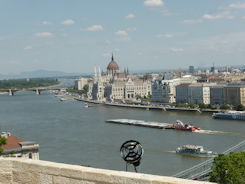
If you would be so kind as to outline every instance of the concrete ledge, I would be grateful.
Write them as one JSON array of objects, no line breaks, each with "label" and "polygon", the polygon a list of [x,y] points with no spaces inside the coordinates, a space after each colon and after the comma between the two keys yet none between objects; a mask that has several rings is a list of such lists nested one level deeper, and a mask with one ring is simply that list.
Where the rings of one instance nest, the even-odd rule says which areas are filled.
[{"label": "concrete ledge", "polygon": [[15,158],[0,158],[0,184],[39,184],[193,184],[206,184],[210,182],[202,182],[190,180],[186,180],[177,178],[144,174],[110,170],[100,169],[93,168],[52,162],[36,160]]}]

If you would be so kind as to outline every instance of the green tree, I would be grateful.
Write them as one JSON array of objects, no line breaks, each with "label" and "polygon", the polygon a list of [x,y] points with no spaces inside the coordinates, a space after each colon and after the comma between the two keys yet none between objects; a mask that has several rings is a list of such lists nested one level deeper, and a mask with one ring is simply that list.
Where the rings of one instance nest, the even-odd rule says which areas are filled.
[{"label": "green tree", "polygon": [[6,144],[6,138],[4,137],[0,137],[0,154],[0,156],[3,151],[3,149],[1,147],[2,145]]},{"label": "green tree", "polygon": [[245,109],[245,108],[242,104],[238,104],[240,105],[235,106],[234,110],[239,111],[244,111]]},{"label": "green tree", "polygon": [[192,103],[190,104],[189,105],[190,108],[195,108],[195,104]]},{"label": "green tree", "polygon": [[240,152],[238,153],[230,153],[230,155],[219,154],[217,158],[216,156],[214,159],[214,164],[212,168],[211,167],[210,177],[209,181],[214,182],[216,182],[222,184],[245,184],[245,152]]},{"label": "green tree", "polygon": [[225,110],[230,109],[230,106],[226,104],[222,104],[221,106],[220,104],[220,109],[224,109]]},{"label": "green tree", "polygon": [[85,95],[88,91],[88,85],[84,85],[83,89],[83,93],[85,93]]},{"label": "green tree", "polygon": [[203,103],[200,103],[199,106],[200,109],[204,109],[208,107],[209,106]]}]

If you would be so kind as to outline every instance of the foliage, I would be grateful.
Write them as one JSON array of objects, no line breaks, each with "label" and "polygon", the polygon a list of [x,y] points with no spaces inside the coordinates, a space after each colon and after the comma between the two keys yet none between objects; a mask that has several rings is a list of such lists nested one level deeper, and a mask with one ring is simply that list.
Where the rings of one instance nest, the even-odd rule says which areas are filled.
[{"label": "foliage", "polygon": [[210,173],[210,179],[208,179],[212,182],[217,182],[223,184],[245,184],[245,152],[241,152],[239,153],[230,153],[230,155],[219,154],[218,157],[214,158],[214,167],[213,165],[212,170]]},{"label": "foliage", "polygon": [[83,89],[84,93],[87,93],[88,91],[88,85],[84,85]]},{"label": "foliage", "polygon": [[29,80],[25,79],[7,80],[1,80],[0,83],[0,89],[20,89],[27,88],[42,87],[54,85],[59,84],[58,80],[56,79],[44,78],[40,79],[42,78],[38,79],[31,79]]},{"label": "foliage", "polygon": [[240,104],[236,106],[235,105],[234,110],[239,111],[244,111],[245,109],[245,107],[241,104]]},{"label": "foliage", "polygon": [[77,93],[81,95],[82,94],[86,94],[88,91],[88,85],[84,85],[84,86],[82,90],[78,90],[74,89],[74,87],[67,88],[67,91],[73,93]]},{"label": "foliage", "polygon": [[152,95],[150,95],[142,97],[138,95],[137,94],[136,98],[141,100],[141,102],[152,102]]},{"label": "foliage", "polygon": [[200,103],[199,106],[200,109],[204,109],[208,108],[208,105],[203,103]]},{"label": "foliage", "polygon": [[184,103],[186,104],[176,104],[176,107],[180,107],[191,108],[195,108],[195,104],[191,103],[191,104]]},{"label": "foliage", "polygon": [[189,105],[190,108],[195,108],[195,104],[192,103],[190,104]]},{"label": "foliage", "polygon": [[221,106],[220,104],[220,109],[224,109],[225,110],[230,109],[230,106],[226,104],[222,104]]},{"label": "foliage", "polygon": [[186,107],[186,108],[190,106],[187,104],[176,104],[176,107]]},{"label": "foliage", "polygon": [[3,150],[1,147],[2,145],[6,144],[6,138],[4,137],[0,137],[0,156]]}]

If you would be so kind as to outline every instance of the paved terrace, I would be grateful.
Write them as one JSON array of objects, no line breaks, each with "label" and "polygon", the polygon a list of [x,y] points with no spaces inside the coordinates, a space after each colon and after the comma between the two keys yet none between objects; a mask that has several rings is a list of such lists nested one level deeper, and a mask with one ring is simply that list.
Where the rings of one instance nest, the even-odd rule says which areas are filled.
[{"label": "paved terrace", "polygon": [[143,174],[128,172],[109,170],[73,165],[64,164],[52,162],[36,160],[15,158],[0,158],[0,184],[210,184],[210,182],[203,182],[162,176]]}]

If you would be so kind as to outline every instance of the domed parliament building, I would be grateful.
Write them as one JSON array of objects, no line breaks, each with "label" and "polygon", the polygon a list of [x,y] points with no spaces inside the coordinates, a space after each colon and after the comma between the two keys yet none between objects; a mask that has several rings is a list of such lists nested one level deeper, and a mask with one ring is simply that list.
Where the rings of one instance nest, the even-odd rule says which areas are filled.
[{"label": "domed parliament building", "polygon": [[113,101],[131,100],[135,100],[139,97],[143,97],[146,96],[151,95],[151,81],[144,80],[140,79],[136,76],[132,75],[129,75],[128,69],[123,72],[120,72],[120,69],[112,54],[112,56],[111,60],[107,67],[106,73],[101,72],[100,66],[98,69],[98,73],[96,68],[94,68],[94,73],[93,80],[88,83],[88,90],[87,97],[92,100],[101,101],[110,101],[115,102]]}]

